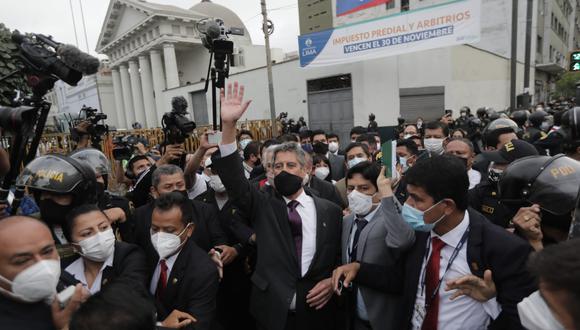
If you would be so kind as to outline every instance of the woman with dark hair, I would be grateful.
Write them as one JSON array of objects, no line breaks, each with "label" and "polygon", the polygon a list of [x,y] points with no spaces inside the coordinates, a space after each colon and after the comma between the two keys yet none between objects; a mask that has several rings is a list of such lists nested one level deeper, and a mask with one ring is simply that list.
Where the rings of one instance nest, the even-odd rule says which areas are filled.
[{"label": "woman with dark hair", "polygon": [[334,184],[336,182],[332,178],[331,168],[329,159],[325,155],[314,154],[313,159],[313,163],[314,175],[318,178],[330,182]]},{"label": "woman with dark hair", "polygon": [[460,128],[453,130],[452,134],[452,138],[467,138],[467,132],[464,130]]},{"label": "woman with dark hair", "polygon": [[73,209],[67,216],[63,228],[64,235],[72,245],[74,250],[78,255],[62,260],[62,268],[84,286],[92,294],[99,292],[103,286],[118,279],[124,279],[137,286],[145,288],[147,271],[144,253],[135,245],[123,242],[116,241],[109,219],[96,205],[86,204]]}]

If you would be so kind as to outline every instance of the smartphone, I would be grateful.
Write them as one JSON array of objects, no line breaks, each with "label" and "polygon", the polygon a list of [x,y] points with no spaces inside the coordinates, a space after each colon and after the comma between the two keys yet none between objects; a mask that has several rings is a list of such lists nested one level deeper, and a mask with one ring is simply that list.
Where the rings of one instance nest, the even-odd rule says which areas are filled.
[{"label": "smartphone", "polygon": [[452,116],[453,114],[453,110],[449,109],[446,109],[444,112],[445,116],[449,115]]},{"label": "smartphone", "polygon": [[211,144],[220,144],[222,139],[222,133],[221,131],[217,131],[217,132],[208,133],[208,143]]}]

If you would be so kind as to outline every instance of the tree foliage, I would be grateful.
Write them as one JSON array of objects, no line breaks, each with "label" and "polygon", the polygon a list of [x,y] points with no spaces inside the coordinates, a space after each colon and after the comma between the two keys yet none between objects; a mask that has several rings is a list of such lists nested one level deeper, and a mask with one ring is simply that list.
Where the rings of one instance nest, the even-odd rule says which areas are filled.
[{"label": "tree foliage", "polygon": [[[23,68],[23,64],[19,59],[17,46],[11,40],[11,32],[4,24],[0,23],[0,77],[3,77],[9,74],[15,70],[20,70]],[[25,77],[22,73],[17,73],[5,80],[0,82],[0,105],[10,105],[15,95],[15,90],[19,90],[25,92],[29,91]]]},{"label": "tree foliage", "polygon": [[571,72],[571,71],[563,74],[557,82],[556,80],[556,84],[555,97],[564,97],[566,98],[570,97],[574,97],[576,93],[576,83],[580,82],[580,72]]}]

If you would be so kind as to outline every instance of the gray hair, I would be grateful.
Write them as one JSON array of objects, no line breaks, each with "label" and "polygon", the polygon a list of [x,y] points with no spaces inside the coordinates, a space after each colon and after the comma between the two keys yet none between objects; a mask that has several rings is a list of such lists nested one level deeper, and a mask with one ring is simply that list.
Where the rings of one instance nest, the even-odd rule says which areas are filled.
[{"label": "gray hair", "polygon": [[277,145],[275,149],[274,148],[273,163],[277,162],[276,161],[276,158],[278,153],[283,152],[291,152],[295,154],[297,158],[298,162],[301,166],[301,167],[305,167],[306,163],[306,154],[299,143],[295,142],[287,142],[280,145]]},{"label": "gray hair", "polygon": [[[276,148],[276,147],[280,146],[277,144],[275,145],[271,145],[268,147],[263,149],[262,154],[262,163],[265,165],[267,165],[267,163],[272,163],[273,161],[273,154]],[[269,158],[268,156],[269,154]]]},{"label": "gray hair", "polygon": [[472,153],[474,153],[475,152],[473,143],[468,139],[466,138],[461,137],[457,137],[449,140],[448,143],[452,142],[453,141],[457,141],[462,142],[467,145]]},{"label": "gray hair", "polygon": [[165,175],[171,175],[176,174],[178,173],[183,175],[183,170],[178,166],[172,164],[169,164],[160,166],[153,172],[152,177],[152,185],[153,187],[157,187],[161,181],[161,177]]}]

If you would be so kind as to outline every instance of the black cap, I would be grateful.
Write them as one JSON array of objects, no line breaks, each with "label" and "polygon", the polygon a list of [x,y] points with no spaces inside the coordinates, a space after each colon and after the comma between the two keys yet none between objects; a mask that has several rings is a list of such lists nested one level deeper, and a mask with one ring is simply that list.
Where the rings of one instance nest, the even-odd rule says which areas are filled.
[{"label": "black cap", "polygon": [[484,152],[483,155],[486,159],[493,162],[497,164],[509,164],[518,159],[529,156],[534,156],[539,154],[536,148],[531,144],[525,141],[521,140],[513,140],[505,144],[501,149],[494,151],[488,152]]}]

